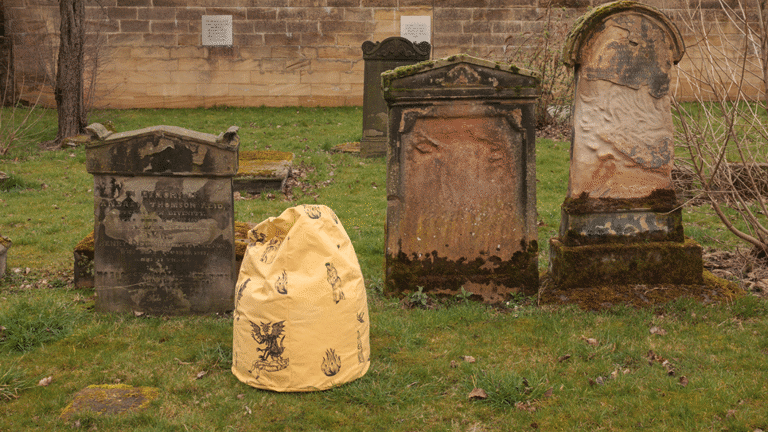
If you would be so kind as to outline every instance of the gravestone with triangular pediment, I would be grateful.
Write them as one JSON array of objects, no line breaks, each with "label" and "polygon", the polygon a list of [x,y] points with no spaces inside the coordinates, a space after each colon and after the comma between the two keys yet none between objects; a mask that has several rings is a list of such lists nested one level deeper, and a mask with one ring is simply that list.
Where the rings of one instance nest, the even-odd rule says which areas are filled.
[{"label": "gravestone with triangular pediment", "polygon": [[467,292],[487,302],[502,302],[515,293],[535,294],[538,289],[534,112],[539,80],[535,74],[512,66],[462,55],[400,68],[382,74],[382,86],[389,108],[389,148],[387,159],[386,292],[402,294],[420,289],[428,293],[451,295]]}]

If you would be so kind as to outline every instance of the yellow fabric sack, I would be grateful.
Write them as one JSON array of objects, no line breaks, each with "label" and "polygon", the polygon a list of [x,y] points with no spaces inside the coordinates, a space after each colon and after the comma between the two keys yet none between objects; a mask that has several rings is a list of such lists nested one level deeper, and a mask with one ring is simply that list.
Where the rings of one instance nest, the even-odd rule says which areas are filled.
[{"label": "yellow fabric sack", "polygon": [[357,379],[366,373],[370,365],[369,322],[367,299],[362,273],[350,239],[333,211],[323,205],[302,205],[285,210],[279,217],[267,219],[249,231],[250,245],[246,251],[236,285],[233,342],[233,373],[239,380],[253,387],[281,392],[323,390]]}]

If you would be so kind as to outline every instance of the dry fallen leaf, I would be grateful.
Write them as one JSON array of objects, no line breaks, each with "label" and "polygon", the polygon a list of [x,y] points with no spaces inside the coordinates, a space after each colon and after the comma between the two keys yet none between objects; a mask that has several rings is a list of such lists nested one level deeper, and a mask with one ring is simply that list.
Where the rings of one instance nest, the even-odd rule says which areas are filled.
[{"label": "dry fallen leaf", "polygon": [[571,358],[571,356],[570,354],[566,354],[562,356],[561,355],[558,359],[558,362],[562,362],[567,360]]},{"label": "dry fallen leaf", "polygon": [[197,373],[196,378],[198,380],[204,377],[207,373],[206,371],[201,371]]},{"label": "dry fallen leaf", "polygon": [[236,396],[238,400],[239,398],[240,400],[244,398],[244,394],[239,394]]},{"label": "dry fallen leaf", "polygon": [[550,388],[546,390],[543,396],[546,397],[551,397],[553,394],[553,387],[550,387]]},{"label": "dry fallen leaf", "polygon": [[463,356],[463,360],[468,363],[472,363],[476,362],[476,359],[472,356]]},{"label": "dry fallen leaf", "polygon": [[515,407],[519,410],[530,412],[535,412],[537,408],[533,405],[532,405],[530,401],[525,401],[527,402],[516,402]]},{"label": "dry fallen leaf", "polygon": [[144,312],[138,311],[134,311],[134,316],[136,317],[140,317],[144,315],[146,313]]},{"label": "dry fallen leaf", "polygon": [[655,326],[654,326],[650,328],[650,334],[657,335],[665,335],[667,331],[662,328]]},{"label": "dry fallen leaf", "polygon": [[51,384],[52,380],[52,376],[48,376],[48,377],[42,379],[38,382],[38,386],[47,386]]},{"label": "dry fallen leaf", "polygon": [[488,396],[486,392],[483,389],[479,388],[474,388],[468,395],[468,399],[472,400],[477,399],[486,399]]},{"label": "dry fallen leaf", "polygon": [[599,343],[596,339],[592,338],[588,338],[584,336],[579,337],[591,346],[595,346],[599,345]]},{"label": "dry fallen leaf", "polygon": [[457,368],[458,366],[458,362],[454,361],[456,360],[451,360],[450,365],[451,368]]},{"label": "dry fallen leaf", "polygon": [[685,387],[687,386],[689,382],[686,376],[681,376],[679,380],[679,384]]}]

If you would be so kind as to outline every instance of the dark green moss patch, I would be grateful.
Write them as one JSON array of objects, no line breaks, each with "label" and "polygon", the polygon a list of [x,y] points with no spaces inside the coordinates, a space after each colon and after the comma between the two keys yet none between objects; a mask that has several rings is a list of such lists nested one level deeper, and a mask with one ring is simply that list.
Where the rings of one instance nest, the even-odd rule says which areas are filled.
[{"label": "dark green moss patch", "polygon": [[581,308],[587,310],[600,310],[622,305],[638,308],[659,305],[685,297],[692,298],[705,304],[712,303],[730,301],[745,294],[735,283],[718,278],[707,271],[703,271],[702,283],[682,285],[678,284],[605,284],[588,287],[565,289],[557,286],[549,272],[542,275],[539,296],[539,304],[558,305],[576,304]]},{"label": "dark green moss patch", "polygon": [[654,191],[646,197],[638,198],[592,198],[585,192],[581,193],[577,198],[568,197],[562,205],[562,209],[570,214],[583,214],[612,212],[621,210],[640,209],[649,209],[655,212],[669,212],[681,206],[673,189],[659,189]]},{"label": "dark green moss patch", "polygon": [[538,243],[534,241],[527,244],[523,243],[523,250],[514,253],[512,258],[506,261],[496,256],[486,258],[478,257],[470,261],[464,258],[452,260],[439,256],[436,251],[420,258],[415,254],[409,257],[401,251],[397,256],[387,255],[386,260],[386,276],[385,293],[402,297],[423,288],[423,292],[440,296],[454,296],[462,293],[462,288],[487,303],[497,303],[507,300],[515,293],[522,293],[526,295],[534,295],[538,290]]}]

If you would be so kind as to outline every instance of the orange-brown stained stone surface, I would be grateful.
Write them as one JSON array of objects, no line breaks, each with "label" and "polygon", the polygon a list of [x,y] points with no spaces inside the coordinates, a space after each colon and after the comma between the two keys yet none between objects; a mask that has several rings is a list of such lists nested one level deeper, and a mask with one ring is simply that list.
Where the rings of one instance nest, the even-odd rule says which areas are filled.
[{"label": "orange-brown stained stone surface", "polygon": [[673,128],[668,73],[673,63],[672,40],[660,23],[651,17],[631,12],[622,12],[608,18],[582,46],[578,80],[574,102],[574,130],[569,195],[574,198],[585,192],[592,198],[638,198],[647,196],[655,190],[672,189],[671,171],[673,164]]},{"label": "orange-brown stained stone surface", "polygon": [[436,251],[439,256],[452,260],[482,256],[496,256],[506,261],[517,251],[524,236],[523,211],[512,198],[521,192],[513,149],[520,146],[522,132],[514,131],[503,117],[457,118],[424,118],[416,120],[411,132],[403,135],[402,140],[408,174],[403,177],[404,198],[400,249],[404,252],[414,251],[420,253]]},{"label": "orange-brown stained stone surface", "polygon": [[511,66],[461,55],[382,73],[382,83],[390,110],[387,187],[386,292],[400,295],[419,289],[432,294],[447,295],[469,292],[473,297],[492,303],[505,300],[514,293],[534,294],[538,287],[537,256],[538,252],[535,210],[535,156],[534,105],[538,93],[536,76]]}]

